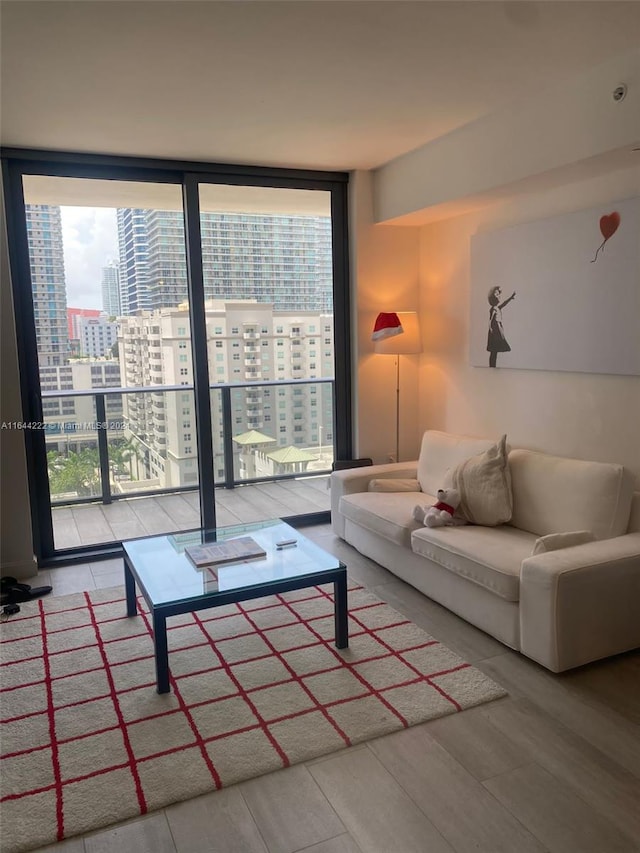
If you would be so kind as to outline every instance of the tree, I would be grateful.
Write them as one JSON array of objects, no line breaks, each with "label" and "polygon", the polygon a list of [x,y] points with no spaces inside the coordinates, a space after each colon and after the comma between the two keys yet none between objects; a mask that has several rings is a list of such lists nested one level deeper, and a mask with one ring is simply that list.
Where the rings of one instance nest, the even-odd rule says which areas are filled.
[{"label": "tree", "polygon": [[129,464],[129,474],[131,479],[133,479],[132,462],[133,457],[136,456],[136,446],[130,437],[110,444],[109,451],[110,467],[114,474],[126,473],[126,465]]},{"label": "tree", "polygon": [[47,454],[50,489],[52,494],[57,494],[73,492],[81,496],[93,496],[100,492],[101,483],[98,450],[88,448],[78,452],[71,452],[66,456],[52,451]]}]

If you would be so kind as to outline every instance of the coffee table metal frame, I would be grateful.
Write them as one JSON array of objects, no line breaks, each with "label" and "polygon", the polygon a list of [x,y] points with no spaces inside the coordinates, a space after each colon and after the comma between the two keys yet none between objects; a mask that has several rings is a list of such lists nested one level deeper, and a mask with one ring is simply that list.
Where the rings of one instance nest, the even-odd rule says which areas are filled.
[{"label": "coffee table metal frame", "polygon": [[159,694],[170,692],[170,681],[166,619],[172,616],[201,610],[332,582],[334,587],[335,646],[340,649],[348,648],[347,568],[340,560],[337,568],[321,570],[304,575],[268,581],[255,585],[211,593],[185,600],[154,604],[125,549],[124,554],[124,570],[127,617],[137,616],[136,583],[148,606],[152,617],[157,686]]}]

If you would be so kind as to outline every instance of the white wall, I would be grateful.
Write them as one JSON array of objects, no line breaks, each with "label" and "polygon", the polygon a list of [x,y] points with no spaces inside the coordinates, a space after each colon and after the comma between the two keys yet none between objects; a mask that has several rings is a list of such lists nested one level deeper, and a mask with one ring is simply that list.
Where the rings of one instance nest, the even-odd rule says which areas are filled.
[{"label": "white wall", "polygon": [[[376,316],[381,311],[418,310],[418,249],[419,229],[377,224],[373,222],[372,177],[371,172],[354,172],[350,180],[350,218],[352,301],[352,345],[355,454],[372,458],[376,462],[387,462],[389,455],[396,453],[396,365],[394,356],[375,354],[371,337]],[[420,432],[418,421],[418,355],[401,356],[400,370],[401,407],[400,460],[416,459]]]},{"label": "white wall", "polygon": [[[581,163],[587,165],[595,175],[599,158],[608,163],[612,152],[620,152],[619,157],[632,158],[631,150],[640,140],[640,51],[636,50],[612,59],[533,97],[511,105],[501,112],[488,115],[384,165],[375,172],[374,187],[375,221],[382,222],[456,200],[473,198],[509,186],[515,187],[532,176],[547,176],[547,180],[561,180]],[[626,97],[620,102],[613,101],[612,92],[622,81],[629,87]]]},{"label": "white wall", "polygon": [[509,369],[473,368],[469,363],[470,238],[473,234],[625,198],[640,192],[640,167],[514,199],[480,211],[420,227],[420,307],[427,350],[420,359],[420,427],[491,437],[506,433],[511,444],[579,458],[619,462],[634,472],[640,489],[640,377]]},{"label": "white wall", "polygon": [[[512,444],[580,458],[619,461],[635,473],[640,489],[640,378],[527,370],[472,368],[469,364],[470,239],[473,234],[618,200],[640,193],[640,154],[631,152],[640,137],[640,53],[636,50],[611,60],[532,98],[462,128],[380,167],[371,175],[359,175],[352,188],[355,298],[357,347],[357,431],[359,452],[385,462],[390,425],[382,401],[394,379],[375,363],[368,337],[378,298],[397,271],[397,282],[412,280],[416,231],[419,272],[419,307],[425,352],[419,359],[417,422],[409,410],[401,459],[416,456],[420,437],[426,427],[496,437],[506,431]],[[625,100],[616,104],[610,94],[621,81],[630,86]]]}]

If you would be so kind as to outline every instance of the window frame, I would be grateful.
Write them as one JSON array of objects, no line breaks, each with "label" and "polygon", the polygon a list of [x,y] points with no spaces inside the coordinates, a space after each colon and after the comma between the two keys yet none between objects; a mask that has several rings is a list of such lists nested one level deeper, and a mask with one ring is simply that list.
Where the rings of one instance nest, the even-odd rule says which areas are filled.
[{"label": "window frame", "polygon": [[[193,341],[193,381],[198,425],[198,481],[202,526],[215,527],[215,485],[203,282],[198,185],[204,183],[329,191],[331,200],[331,214],[334,332],[334,446],[336,460],[353,457],[351,337],[348,214],[348,173],[189,161],[13,148],[3,148],[1,152],[9,263],[17,341],[23,421],[42,422],[43,415],[27,229],[22,179],[26,175],[176,184],[182,187],[187,255],[188,294],[191,307],[191,334]],[[41,567],[121,553],[120,547],[94,545],[55,550],[46,457],[45,431],[25,430],[24,434],[35,557]]]}]

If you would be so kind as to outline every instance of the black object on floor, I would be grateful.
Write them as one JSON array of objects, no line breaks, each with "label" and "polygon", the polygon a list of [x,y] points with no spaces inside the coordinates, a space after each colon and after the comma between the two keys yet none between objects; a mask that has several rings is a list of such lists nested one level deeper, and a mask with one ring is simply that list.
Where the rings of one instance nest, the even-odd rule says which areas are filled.
[{"label": "black object on floor", "polygon": [[360,459],[342,460],[337,460],[332,463],[332,471],[336,471],[353,468],[361,467],[372,466],[373,462],[371,458],[358,458]]},{"label": "black object on floor", "polygon": [[0,596],[2,605],[29,601],[35,598],[49,594],[52,590],[52,586],[45,586],[33,588],[27,584],[19,583],[15,578],[9,577],[4,577],[0,579]]}]

